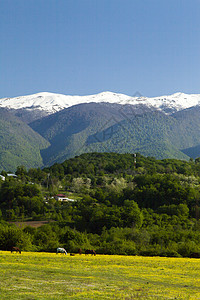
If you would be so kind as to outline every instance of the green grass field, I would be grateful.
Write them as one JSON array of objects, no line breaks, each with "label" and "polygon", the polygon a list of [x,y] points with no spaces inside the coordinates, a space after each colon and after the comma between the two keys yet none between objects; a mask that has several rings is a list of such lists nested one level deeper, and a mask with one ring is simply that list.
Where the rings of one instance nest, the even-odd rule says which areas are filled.
[{"label": "green grass field", "polygon": [[109,256],[99,255],[95,256],[87,255],[77,255],[73,256],[51,253],[38,253],[22,252],[22,255],[4,251],[0,251],[0,299],[32,299],[128,299],[200,299],[200,260],[196,259],[180,258],[145,257],[129,256]]}]

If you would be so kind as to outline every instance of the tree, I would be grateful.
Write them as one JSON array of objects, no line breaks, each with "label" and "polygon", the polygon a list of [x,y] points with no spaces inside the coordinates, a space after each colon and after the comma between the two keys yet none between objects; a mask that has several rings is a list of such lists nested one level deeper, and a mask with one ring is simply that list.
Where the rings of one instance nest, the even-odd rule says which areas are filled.
[{"label": "tree", "polygon": [[137,203],[135,201],[131,200],[125,200],[124,203],[122,217],[123,215],[123,227],[141,227],[142,225],[143,220],[143,216],[139,208]]},{"label": "tree", "polygon": [[12,247],[16,246],[20,248],[21,250],[25,250],[30,251],[32,248],[31,239],[29,234],[24,232],[20,229],[14,226],[8,226],[0,226],[0,249],[7,250],[11,250]]},{"label": "tree", "polygon": [[25,166],[21,165],[22,166],[18,166],[16,171],[15,174],[22,179],[26,179],[28,174],[26,169]]}]

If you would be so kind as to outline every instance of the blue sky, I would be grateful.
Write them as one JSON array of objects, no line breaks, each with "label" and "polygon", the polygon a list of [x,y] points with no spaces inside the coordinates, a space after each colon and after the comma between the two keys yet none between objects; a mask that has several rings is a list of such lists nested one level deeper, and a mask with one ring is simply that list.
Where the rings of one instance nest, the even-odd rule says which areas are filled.
[{"label": "blue sky", "polygon": [[194,0],[43,0],[0,0],[0,38],[1,42],[0,53],[0,98],[31,94],[43,91],[75,95],[95,94],[104,91],[111,91],[133,95],[138,92],[145,96],[158,96],[181,91],[187,93],[200,93],[200,0]]}]

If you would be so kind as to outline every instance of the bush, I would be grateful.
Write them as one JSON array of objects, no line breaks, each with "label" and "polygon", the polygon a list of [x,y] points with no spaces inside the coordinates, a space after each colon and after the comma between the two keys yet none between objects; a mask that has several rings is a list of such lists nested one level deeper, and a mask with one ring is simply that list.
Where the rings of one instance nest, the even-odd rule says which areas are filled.
[{"label": "bush", "polygon": [[178,245],[178,252],[181,256],[186,257],[190,257],[190,254],[194,252],[199,252],[199,248],[194,241],[189,241],[185,242],[180,242]]},{"label": "bush", "polygon": [[16,246],[20,248],[22,250],[31,251],[33,248],[31,241],[31,238],[29,234],[20,229],[15,226],[12,225],[8,226],[10,225],[6,226],[1,226],[0,229],[0,249],[5,250],[11,250],[12,247]]}]

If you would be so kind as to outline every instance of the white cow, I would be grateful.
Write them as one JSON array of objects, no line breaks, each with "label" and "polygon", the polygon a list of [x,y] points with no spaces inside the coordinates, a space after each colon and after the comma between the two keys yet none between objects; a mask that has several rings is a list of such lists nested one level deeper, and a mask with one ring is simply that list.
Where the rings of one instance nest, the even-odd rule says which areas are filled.
[{"label": "white cow", "polygon": [[57,248],[57,253],[55,254],[62,253],[67,255],[67,251],[63,248]]}]

